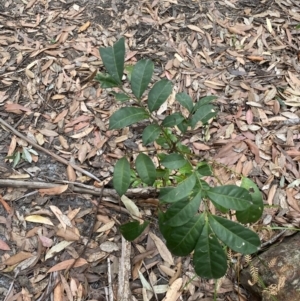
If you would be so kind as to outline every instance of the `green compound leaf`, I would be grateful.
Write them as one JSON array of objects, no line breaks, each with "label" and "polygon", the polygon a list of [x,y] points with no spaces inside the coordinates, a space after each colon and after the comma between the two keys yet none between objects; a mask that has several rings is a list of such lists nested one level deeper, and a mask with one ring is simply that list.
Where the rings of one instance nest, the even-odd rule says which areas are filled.
[{"label": "green compound leaf", "polygon": [[142,108],[132,107],[124,107],[115,112],[110,118],[109,121],[109,129],[120,129],[147,118],[149,117],[149,116],[146,110]]},{"label": "green compound leaf", "polygon": [[154,66],[153,62],[147,59],[148,60],[141,60],[135,64],[131,76],[131,85],[132,91],[136,98],[139,100],[147,88],[151,80],[154,68]]},{"label": "green compound leaf", "polygon": [[210,215],[209,218],[209,223],[213,231],[223,243],[235,251],[244,254],[251,254],[257,252],[259,248],[260,244],[260,240],[257,234],[241,225],[221,217]]},{"label": "green compound leaf", "polygon": [[152,112],[158,109],[167,99],[171,93],[172,91],[172,84],[169,80],[163,79],[154,84],[154,85],[149,92],[148,97],[148,107],[151,113]]},{"label": "green compound leaf", "polygon": [[95,80],[99,82],[100,82],[102,88],[104,89],[108,88],[117,87],[118,85],[114,78],[112,78],[109,74],[105,74],[99,73],[95,76]]},{"label": "green compound leaf", "polygon": [[160,162],[163,166],[169,169],[178,169],[184,166],[187,162],[183,155],[175,153],[170,153],[172,154],[166,155],[163,158]]},{"label": "green compound leaf", "polygon": [[161,128],[157,125],[156,124],[152,124],[148,126],[144,129],[142,136],[142,141],[145,146],[155,141],[159,136],[161,132]]},{"label": "green compound leaf", "polygon": [[200,277],[212,279],[216,279],[224,276],[227,270],[227,257],[222,247],[214,233],[211,230],[208,223],[205,223],[202,231],[197,243],[195,247],[195,251],[193,257],[193,262],[195,267],[195,271]]},{"label": "green compound leaf", "polygon": [[223,185],[225,186],[214,187],[207,191],[206,192],[207,197],[214,203],[227,209],[232,209],[240,211],[245,210],[250,207],[252,200],[250,195],[248,191],[244,188],[235,186],[236,185]]},{"label": "green compound leaf", "polygon": [[185,198],[186,197],[192,192],[193,187],[194,187],[196,182],[196,178],[194,174],[192,174],[187,178],[179,184],[178,184],[176,188],[171,187],[161,188],[160,193],[159,200],[168,203],[174,203]]},{"label": "green compound leaf", "polygon": [[166,240],[166,244],[168,248],[174,255],[181,256],[186,256],[190,254],[195,247],[203,228],[205,220],[204,219],[204,214],[200,214],[195,216],[189,221],[183,225],[175,228],[171,228],[172,230],[167,231],[161,230]]},{"label": "green compound leaf", "polygon": [[99,49],[101,58],[102,58],[103,63],[107,71],[116,82],[120,85],[122,82],[122,78],[124,70],[125,52],[125,42],[124,38],[121,38],[120,40],[115,43],[112,47],[101,48]]},{"label": "green compound leaf", "polygon": [[190,200],[183,200],[179,202],[173,203],[170,207],[166,212],[164,218],[164,223],[163,225],[174,227],[178,227],[186,223],[193,218],[193,217],[197,212],[199,208],[201,200],[201,193],[200,191],[197,195]]},{"label": "green compound leaf", "polygon": [[202,124],[206,124],[210,119],[216,116],[216,112],[214,111],[214,107],[211,105],[204,105],[199,108],[192,117],[191,122],[191,127],[194,128],[198,122],[201,122]]},{"label": "green compound leaf", "polygon": [[179,112],[172,114],[166,117],[165,118],[162,123],[162,126],[167,127],[172,127],[177,125],[181,123],[184,119],[184,118],[181,113],[177,113]]},{"label": "green compound leaf", "polygon": [[254,182],[247,178],[243,178],[242,180],[241,187],[245,188],[249,193],[251,197],[252,201],[250,207],[243,211],[237,211],[236,214],[237,220],[243,224],[257,222],[255,221],[259,220],[262,215],[264,206],[263,201],[262,195],[257,186]]},{"label": "green compound leaf", "polygon": [[193,109],[193,102],[191,98],[187,93],[184,92],[176,94],[176,100],[191,113]]},{"label": "green compound leaf", "polygon": [[139,176],[143,182],[151,186],[154,182],[156,179],[156,170],[155,166],[150,158],[146,155],[142,153],[141,153],[137,156],[136,161],[136,169]]},{"label": "green compound leaf", "polygon": [[139,237],[149,224],[149,223],[150,222],[146,221],[142,224],[141,225],[138,221],[134,221],[121,225],[119,228],[121,233],[126,240],[131,241],[135,240],[138,237],[138,235]]},{"label": "green compound leaf", "polygon": [[130,165],[126,158],[124,157],[120,159],[119,159],[116,164],[114,168],[113,180],[113,184],[114,188],[121,197],[128,189],[130,185]]}]

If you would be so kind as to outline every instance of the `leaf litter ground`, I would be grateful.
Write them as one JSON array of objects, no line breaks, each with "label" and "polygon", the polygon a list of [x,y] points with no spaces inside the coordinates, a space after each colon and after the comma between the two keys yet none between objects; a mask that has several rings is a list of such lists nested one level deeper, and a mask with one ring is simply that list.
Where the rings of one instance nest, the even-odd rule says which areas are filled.
[{"label": "leaf litter ground", "polygon": [[[298,227],[299,209],[299,135],[300,77],[298,28],[300,5],[294,0],[262,1],[123,1],[50,1],[44,0],[14,1],[8,0],[0,3],[0,154],[0,261],[1,300],[47,300],[52,296],[57,300],[138,300],[198,300],[212,300],[215,283],[195,277],[190,257],[181,259],[171,256],[158,233],[156,211],[157,201],[154,189],[135,189],[127,201],[120,202],[109,185],[115,161],[125,155],[135,156],[142,150],[141,133],[145,124],[117,131],[108,131],[108,118],[119,106],[106,90],[102,90],[94,79],[97,72],[103,68],[98,49],[112,45],[123,35],[126,39],[127,49],[126,64],[133,65],[139,58],[148,58],[155,62],[155,80],[166,78],[173,81],[177,91],[185,91],[195,100],[207,95],[217,95],[218,117],[206,130],[199,128],[183,140],[199,158],[212,161],[219,178],[210,180],[236,185],[240,174],[252,178],[263,192],[266,206],[262,220],[252,227],[257,230],[263,242],[267,242],[279,233],[266,227],[272,224]],[[121,238],[117,227],[131,216],[149,219],[152,223],[144,235],[132,245]],[[232,269],[217,285],[218,300],[247,300],[247,292],[233,285],[236,277]],[[25,153],[27,161],[22,161],[14,168],[5,157],[29,150],[33,147],[39,154]],[[159,113],[164,116],[180,109],[171,96],[166,106],[162,106]],[[184,290],[177,291],[184,284]]]}]

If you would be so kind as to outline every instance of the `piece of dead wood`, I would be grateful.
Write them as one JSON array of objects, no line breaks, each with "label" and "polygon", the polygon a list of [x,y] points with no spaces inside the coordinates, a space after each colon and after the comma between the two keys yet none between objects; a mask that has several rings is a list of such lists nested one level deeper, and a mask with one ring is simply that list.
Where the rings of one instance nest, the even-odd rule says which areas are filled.
[{"label": "piece of dead wood", "polygon": [[55,159],[55,160],[68,166],[69,165],[73,167],[76,170],[82,173],[100,183],[101,183],[101,180],[99,179],[94,175],[80,167],[72,163],[61,157],[50,151],[39,145],[35,142],[25,136],[11,126],[2,119],[0,117],[0,123],[14,134],[27,142],[31,145],[38,150],[43,152],[48,155],[49,155]]},{"label": "piece of dead wood", "polygon": [[118,295],[117,300],[127,301],[131,301],[132,300],[131,295],[130,284],[129,280],[131,277],[131,265],[130,261],[131,251],[131,243],[125,240],[123,236],[122,237],[122,244],[121,257],[119,261],[119,265],[118,290]]},{"label": "piece of dead wood", "polygon": [[[39,189],[52,188],[57,187],[62,185],[59,184],[50,183],[44,182],[34,182],[17,180],[5,179],[0,179],[0,187],[14,187],[19,188],[21,187],[31,189]],[[157,189],[150,187],[145,188],[136,188],[130,189],[126,192],[126,196],[130,198],[137,199],[141,199],[154,198],[158,197],[158,193]],[[101,188],[96,188],[92,186],[85,185],[82,187],[83,184],[74,182],[69,182],[69,187],[73,192],[89,194],[98,196],[101,195]],[[119,196],[114,189],[104,188],[103,193],[103,197],[107,197],[116,201],[119,202]],[[63,181],[68,182],[69,181]]]}]

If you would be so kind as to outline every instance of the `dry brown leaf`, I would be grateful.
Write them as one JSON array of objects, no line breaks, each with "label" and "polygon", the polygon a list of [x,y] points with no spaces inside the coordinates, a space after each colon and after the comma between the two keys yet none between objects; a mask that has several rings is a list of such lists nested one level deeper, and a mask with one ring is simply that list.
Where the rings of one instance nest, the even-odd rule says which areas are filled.
[{"label": "dry brown leaf", "polygon": [[33,256],[32,253],[27,252],[23,251],[20,252],[10,257],[6,260],[4,262],[5,265],[14,265],[19,263],[27,259],[32,257]]},{"label": "dry brown leaf", "polygon": [[86,30],[91,24],[91,23],[92,22],[88,21],[82,25],[78,30],[78,33],[80,33]]},{"label": "dry brown leaf", "polygon": [[55,137],[59,135],[58,133],[52,130],[46,129],[42,129],[38,131],[45,136],[50,137]]},{"label": "dry brown leaf", "polygon": [[182,293],[181,289],[183,282],[182,278],[177,278],[172,284],[168,290],[166,296],[163,300],[164,301],[175,301],[179,298]]},{"label": "dry brown leaf", "polygon": [[39,189],[39,194],[40,192],[41,196],[48,195],[59,195],[66,191],[68,189],[68,185],[61,185],[51,188]]},{"label": "dry brown leaf", "polygon": [[[71,259],[63,261],[57,264],[48,270],[47,273],[51,273],[56,271],[60,271],[68,268],[73,265],[73,267],[80,267],[88,263],[84,258],[79,258],[77,259]],[[73,264],[75,260],[75,262],[74,266]]]},{"label": "dry brown leaf", "polygon": [[76,180],[76,175],[75,171],[71,165],[68,165],[67,168],[67,176],[69,181],[71,182],[75,182]]},{"label": "dry brown leaf", "polygon": [[58,207],[53,205],[50,205],[49,207],[61,224],[64,230],[65,230],[67,226],[72,227],[71,221],[69,219],[66,215],[64,215]]},{"label": "dry brown leaf", "polygon": [[61,237],[65,239],[67,241],[78,241],[80,238],[80,234],[79,236],[76,232],[75,234],[76,229],[68,227],[66,227],[66,229],[61,228],[57,229],[56,234],[56,235]]},{"label": "dry brown leaf", "polygon": [[89,146],[86,142],[82,145],[81,145],[78,151],[78,156],[77,156],[79,161],[80,161],[81,164],[85,161],[87,154]]},{"label": "dry brown leaf", "polygon": [[49,218],[39,215],[28,215],[30,216],[26,216],[25,219],[26,221],[35,223],[39,223],[53,226],[53,224]]},{"label": "dry brown leaf", "polygon": [[46,260],[54,256],[63,250],[68,246],[72,244],[74,242],[72,241],[64,241],[66,240],[62,241],[57,244],[47,251],[46,255],[45,256],[45,260]]},{"label": "dry brown leaf", "polygon": [[160,254],[163,259],[164,260],[171,265],[174,265],[174,261],[172,255],[162,240],[154,234],[150,232],[149,233],[149,234],[151,238],[154,242]]},{"label": "dry brown leaf", "polygon": [[0,239],[0,250],[9,251],[10,249],[10,248],[7,244],[7,243]]},{"label": "dry brown leaf", "polygon": [[63,110],[54,120],[53,123],[57,123],[62,120],[66,117],[68,113],[68,109]]},{"label": "dry brown leaf", "polygon": [[17,114],[23,114],[25,112],[31,112],[31,110],[21,105],[13,103],[6,103],[4,109],[5,107],[5,111]]},{"label": "dry brown leaf", "polygon": [[91,127],[87,128],[81,132],[77,134],[72,135],[71,137],[75,139],[79,139],[84,137],[86,136],[93,131],[94,127]]},{"label": "dry brown leaf", "polygon": [[65,95],[61,94],[58,94],[54,95],[50,98],[53,100],[60,100],[65,98]]},{"label": "dry brown leaf", "polygon": [[188,28],[192,30],[200,33],[205,34],[204,31],[197,26],[190,24],[192,25],[187,25]]}]

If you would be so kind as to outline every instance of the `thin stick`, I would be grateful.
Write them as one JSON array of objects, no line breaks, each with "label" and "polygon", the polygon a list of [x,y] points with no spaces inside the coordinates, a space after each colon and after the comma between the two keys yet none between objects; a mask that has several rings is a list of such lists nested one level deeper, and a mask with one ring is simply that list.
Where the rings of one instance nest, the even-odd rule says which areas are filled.
[{"label": "thin stick", "polygon": [[98,182],[102,181],[89,172],[78,166],[70,162],[65,159],[46,149],[39,145],[35,142],[25,136],[11,126],[2,119],[0,117],[0,123],[14,134],[20,138],[24,140],[30,144],[35,148],[49,155],[55,159],[55,160],[68,166],[69,165],[75,169],[76,170],[82,173]]}]

